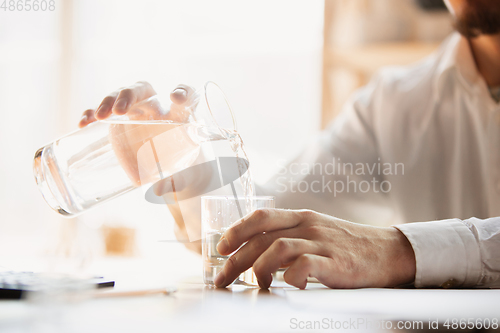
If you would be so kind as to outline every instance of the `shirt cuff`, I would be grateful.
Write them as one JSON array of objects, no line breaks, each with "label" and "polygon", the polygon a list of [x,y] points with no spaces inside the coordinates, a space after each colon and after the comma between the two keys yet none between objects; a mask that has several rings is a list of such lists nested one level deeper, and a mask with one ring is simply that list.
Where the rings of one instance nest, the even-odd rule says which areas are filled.
[{"label": "shirt cuff", "polygon": [[481,275],[481,263],[480,250],[473,232],[461,221],[456,219],[439,221],[411,223],[394,226],[406,236],[413,248],[416,260],[416,266],[415,287],[469,287],[477,284]]}]

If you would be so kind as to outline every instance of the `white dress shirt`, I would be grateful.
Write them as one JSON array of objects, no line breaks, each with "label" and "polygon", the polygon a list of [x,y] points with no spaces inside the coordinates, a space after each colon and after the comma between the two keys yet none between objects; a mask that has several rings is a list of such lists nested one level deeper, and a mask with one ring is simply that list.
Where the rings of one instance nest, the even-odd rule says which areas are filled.
[{"label": "white dress shirt", "polygon": [[312,141],[298,158],[288,163],[280,162],[280,170],[266,185],[258,189],[262,193],[276,195],[278,208],[308,208],[356,222],[379,225],[402,224],[396,226],[410,241],[416,256],[415,287],[500,287],[500,188],[500,106],[491,96],[485,82],[478,72],[467,40],[456,33],[449,37],[435,53],[413,66],[385,68],[366,86],[356,92],[335,121]]}]

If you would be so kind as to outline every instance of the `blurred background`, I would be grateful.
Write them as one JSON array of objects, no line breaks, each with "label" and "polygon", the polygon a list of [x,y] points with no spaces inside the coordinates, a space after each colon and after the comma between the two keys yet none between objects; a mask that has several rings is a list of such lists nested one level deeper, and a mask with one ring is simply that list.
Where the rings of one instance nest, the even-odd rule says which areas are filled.
[{"label": "blurred background", "polygon": [[450,17],[440,0],[271,0],[257,0],[250,2],[223,0],[152,1],[148,0],[55,0],[55,11],[19,12],[0,9],[0,139],[0,266],[10,269],[32,269],[105,273],[112,269],[127,272],[162,270],[156,275],[163,279],[175,271],[197,274],[201,272],[200,258],[186,250],[182,244],[159,241],[173,237],[173,220],[166,207],[153,206],[144,201],[142,191],[134,191],[72,220],[61,218],[48,207],[36,187],[32,171],[33,155],[38,148],[75,129],[83,111],[97,106],[105,95],[120,87],[142,80],[150,81],[158,93],[167,94],[180,82],[198,87],[208,80],[218,82],[231,102],[240,133],[246,145],[256,181],[263,182],[277,170],[277,159],[289,159],[301,151],[305,140],[333,120],[350,94],[368,81],[381,66],[410,64],[430,54],[452,30]]}]

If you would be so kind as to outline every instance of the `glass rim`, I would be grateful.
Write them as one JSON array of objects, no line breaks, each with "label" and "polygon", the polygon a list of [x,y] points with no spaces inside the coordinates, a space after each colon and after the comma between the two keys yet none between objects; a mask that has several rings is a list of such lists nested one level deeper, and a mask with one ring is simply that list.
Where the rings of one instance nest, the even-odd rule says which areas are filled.
[{"label": "glass rim", "polygon": [[214,85],[219,91],[221,93],[224,100],[228,108],[231,119],[233,126],[232,130],[237,131],[237,126],[233,111],[227,97],[221,87],[216,83],[212,81],[206,81],[204,85],[203,90],[205,101],[209,112],[213,122],[215,123],[217,127],[222,128],[218,123],[216,118],[214,112],[210,106],[209,97],[207,94],[208,89],[206,88],[210,85]]}]

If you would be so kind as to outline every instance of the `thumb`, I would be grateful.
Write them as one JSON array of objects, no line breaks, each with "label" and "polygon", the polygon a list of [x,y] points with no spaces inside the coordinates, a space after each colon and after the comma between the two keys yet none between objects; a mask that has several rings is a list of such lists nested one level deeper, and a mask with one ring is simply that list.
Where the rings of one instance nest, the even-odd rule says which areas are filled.
[{"label": "thumb", "polygon": [[195,89],[190,86],[182,84],[180,84],[171,92],[170,97],[171,101],[175,104],[180,105],[190,106],[192,104],[196,103],[198,98]]}]

